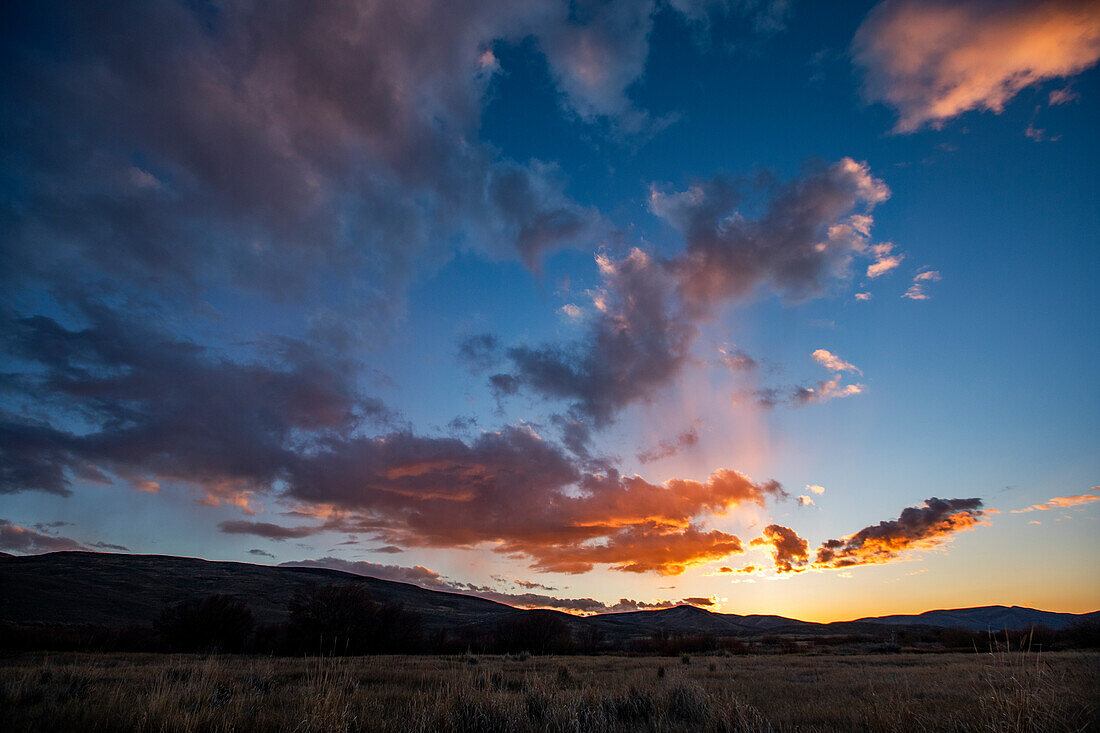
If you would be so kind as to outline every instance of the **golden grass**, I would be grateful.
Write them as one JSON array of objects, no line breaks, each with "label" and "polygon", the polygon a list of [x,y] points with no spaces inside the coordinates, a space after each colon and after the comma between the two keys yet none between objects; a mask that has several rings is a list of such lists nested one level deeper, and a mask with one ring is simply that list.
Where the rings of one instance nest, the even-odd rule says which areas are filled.
[{"label": "golden grass", "polygon": [[1100,654],[1085,652],[934,655],[693,657],[689,665],[676,658],[637,657],[417,656],[346,658],[274,658],[227,656],[106,654],[19,655],[0,659],[0,731],[456,731],[789,731],[914,731],[931,730],[1050,731],[1098,729]]}]

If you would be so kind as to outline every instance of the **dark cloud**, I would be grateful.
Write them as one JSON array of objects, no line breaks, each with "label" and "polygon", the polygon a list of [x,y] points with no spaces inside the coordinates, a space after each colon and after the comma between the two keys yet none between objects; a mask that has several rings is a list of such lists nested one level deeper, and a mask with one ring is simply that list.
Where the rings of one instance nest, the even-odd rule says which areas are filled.
[{"label": "dark cloud", "polygon": [[370,548],[370,552],[386,554],[397,554],[405,552],[402,548],[395,545],[388,545],[380,547]]},{"label": "dark cloud", "polygon": [[265,557],[274,559],[276,556],[259,548],[249,549],[248,553],[252,555]]},{"label": "dark cloud", "polygon": [[96,542],[89,545],[91,547],[99,549],[112,550],[122,552],[130,552],[129,548],[125,546],[103,542]]},{"label": "dark cloud", "polygon": [[459,343],[457,358],[472,370],[476,372],[486,372],[500,362],[501,354],[497,338],[491,334],[477,334],[463,338]]},{"label": "dark cloud", "polygon": [[[649,208],[676,228],[686,240],[686,251],[668,260],[658,260],[637,249],[618,261],[602,253],[597,259],[604,286],[594,293],[595,314],[584,337],[572,343],[512,347],[506,350],[516,381],[507,382],[510,389],[522,386],[547,398],[567,400],[573,412],[591,419],[596,426],[607,425],[618,411],[632,403],[646,402],[681,373],[700,325],[724,303],[745,297],[765,285],[791,299],[804,299],[823,293],[830,283],[848,276],[854,257],[875,257],[875,247],[870,243],[871,210],[890,195],[886,185],[872,176],[867,166],[846,157],[833,165],[808,164],[804,176],[783,184],[768,175],[740,179],[721,177],[698,182],[682,192],[652,188]],[[818,387],[795,388],[788,399],[796,403],[820,401],[823,390],[836,397],[837,386],[824,383]],[[756,365],[752,358],[738,351],[729,356],[728,366],[743,369]],[[759,394],[761,405],[777,404],[779,394]],[[756,219],[742,212],[756,202],[763,213]]]},{"label": "dark cloud", "polygon": [[549,591],[555,591],[559,589],[532,581],[514,580],[513,582],[520,587],[531,590],[538,589]]},{"label": "dark cloud", "polygon": [[[831,165],[810,164],[802,177],[780,184],[771,177],[740,178],[718,177],[697,182],[685,191],[673,192],[654,187],[650,199],[651,210],[678,230],[686,240],[687,250],[673,262],[682,296],[693,312],[706,313],[727,299],[743,297],[765,283],[789,298],[802,299],[822,293],[829,281],[846,273],[853,255],[869,253],[870,210],[890,196],[886,185],[872,177],[866,165],[847,158]],[[743,207],[763,195],[762,215],[754,220],[744,215]]]},{"label": "dark cloud", "polygon": [[438,572],[419,565],[409,567],[381,564],[365,561],[351,561],[330,557],[313,559],[280,563],[280,567],[319,567],[331,569],[388,580],[409,583],[435,590],[454,591],[456,586],[444,580]]},{"label": "dark cloud", "polygon": [[591,320],[590,330],[583,340],[567,345],[547,345],[536,348],[518,346],[508,349],[507,355],[513,365],[517,383],[545,396],[569,401],[573,410],[600,425],[606,425],[618,410],[631,403],[649,399],[656,390],[668,384],[683,366],[696,331],[694,324],[683,317],[675,296],[675,283],[663,265],[637,249],[624,259],[615,262],[602,254],[598,259],[604,286],[597,296],[597,316]]},{"label": "dark cloud", "polygon": [[697,597],[690,597],[682,600],[683,605],[684,604],[695,606],[703,606],[708,607],[717,605],[715,600],[711,598]]},{"label": "dark cloud", "polygon": [[983,515],[981,498],[957,499],[939,499],[934,497],[926,500],[922,506],[905,508],[897,520],[883,521],[876,525],[867,527],[846,538],[828,540],[818,548],[814,562],[815,567],[835,568],[888,562],[896,559],[907,551],[937,546],[948,540],[955,533],[981,525]]},{"label": "dark cloud", "polygon": [[299,539],[315,535],[327,530],[330,527],[322,526],[308,526],[288,527],[266,522],[236,520],[220,522],[219,526],[220,531],[229,534],[242,534],[256,536],[279,541],[287,539]]},{"label": "dark cloud", "polygon": [[[8,392],[34,414],[50,410],[51,423],[11,412],[0,412],[0,493],[33,490],[68,495],[72,479],[110,483],[109,472],[146,490],[156,491],[161,480],[190,482],[204,489],[208,505],[226,502],[247,508],[248,494],[267,489],[290,461],[297,441],[355,427],[386,415],[380,402],[357,393],[357,364],[344,355],[339,341],[272,339],[255,345],[255,359],[243,362],[179,337],[159,325],[160,313],[133,308],[126,318],[92,298],[76,297],[70,325],[42,315],[23,317],[0,310],[0,343],[20,370],[9,375]],[[79,432],[62,427],[75,421],[87,426]]]},{"label": "dark cloud", "polygon": [[649,602],[637,601],[630,599],[622,598],[609,609],[613,612],[630,612],[642,610],[658,610],[676,607],[677,604],[670,601],[659,601]]},{"label": "dark cloud", "polygon": [[[219,8],[167,0],[113,4],[93,10],[49,1],[6,9],[3,36],[0,131],[8,175],[19,182],[17,203],[5,211],[5,276],[73,277],[78,265],[131,282],[151,281],[168,290],[229,284],[284,298],[320,292],[321,284],[353,272],[358,285],[339,291],[356,304],[389,310],[414,270],[442,261],[455,241],[497,253],[512,251],[532,266],[545,250],[592,237],[604,227],[597,212],[564,196],[565,179],[553,163],[508,161],[477,137],[480,113],[498,65],[492,45],[538,36],[566,106],[585,117],[646,118],[626,98],[625,89],[643,72],[652,2],[625,2],[621,10],[573,15],[567,3],[454,3],[318,2],[237,3]],[[579,42],[591,55],[571,55]]]},{"label": "dark cloud", "polygon": [[[311,567],[322,567],[382,579],[409,583],[434,590],[465,593],[521,608],[551,608],[580,613],[606,612],[609,608],[601,602],[590,598],[575,599],[561,598],[540,594],[528,593],[514,594],[501,592],[486,586],[449,581],[437,572],[422,566],[406,567],[380,564],[363,561],[349,561],[327,557],[316,560],[307,560],[282,563],[282,566]],[[530,587],[538,587],[555,590],[532,583]]]},{"label": "dark cloud", "polygon": [[0,519],[0,550],[11,551],[32,554],[61,551],[69,551],[86,549],[82,544],[69,538],[46,534],[35,530],[19,526],[6,519]]},{"label": "dark cloud", "polygon": [[643,464],[674,456],[686,449],[695,446],[700,439],[694,426],[677,435],[674,439],[663,439],[655,446],[637,454],[638,460]]}]

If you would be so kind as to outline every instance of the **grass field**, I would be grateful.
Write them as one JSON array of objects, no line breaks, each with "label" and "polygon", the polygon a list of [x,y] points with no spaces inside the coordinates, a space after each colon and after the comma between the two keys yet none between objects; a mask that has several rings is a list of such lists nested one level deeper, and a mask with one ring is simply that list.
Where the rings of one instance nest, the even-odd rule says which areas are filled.
[{"label": "grass field", "polygon": [[281,658],[183,655],[84,654],[29,654],[0,658],[0,730],[9,731],[296,731],[737,730],[754,731],[949,730],[1026,731],[1100,730],[1100,653],[1045,653],[842,656],[552,657],[504,656],[461,657],[415,656],[343,658]]}]

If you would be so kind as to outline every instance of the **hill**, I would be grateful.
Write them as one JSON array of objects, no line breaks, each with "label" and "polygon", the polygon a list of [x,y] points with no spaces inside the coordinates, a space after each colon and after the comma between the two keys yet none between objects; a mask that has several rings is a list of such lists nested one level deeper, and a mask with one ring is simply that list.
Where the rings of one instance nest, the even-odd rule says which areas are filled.
[{"label": "hill", "polygon": [[[151,625],[167,604],[221,592],[245,600],[260,624],[283,622],[287,617],[287,604],[295,592],[312,584],[341,583],[363,585],[375,601],[401,605],[420,614],[427,629],[453,629],[487,627],[531,612],[474,596],[431,590],[408,584],[313,567],[279,567],[168,556],[73,552],[60,552],[29,556],[0,556],[0,622],[39,625],[88,625],[112,628]],[[669,609],[602,614],[584,617],[549,611],[575,631],[592,628],[608,640],[647,637],[661,631],[681,635],[757,637],[770,634],[809,636],[881,632],[898,626],[960,628],[975,630],[1014,630],[1040,625],[1062,630],[1077,620],[1100,617],[1100,613],[1077,615],[1003,606],[929,611],[921,614],[872,617],[823,625],[780,616],[723,614],[685,605]]]}]

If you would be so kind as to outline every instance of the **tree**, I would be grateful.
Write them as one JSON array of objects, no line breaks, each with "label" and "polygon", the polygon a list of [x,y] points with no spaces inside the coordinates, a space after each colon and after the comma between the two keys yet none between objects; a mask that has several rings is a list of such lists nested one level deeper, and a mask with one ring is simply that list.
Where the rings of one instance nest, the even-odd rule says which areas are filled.
[{"label": "tree", "polygon": [[203,598],[187,600],[165,607],[154,626],[170,648],[182,651],[240,651],[245,648],[248,637],[254,626],[253,614],[247,604],[235,597],[223,594],[215,594]]}]

